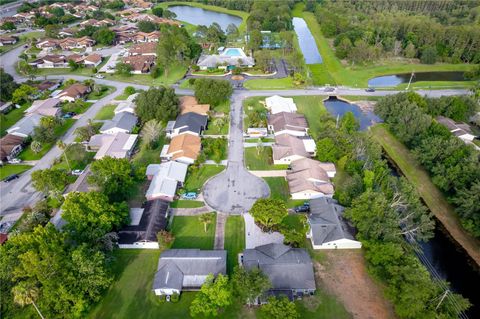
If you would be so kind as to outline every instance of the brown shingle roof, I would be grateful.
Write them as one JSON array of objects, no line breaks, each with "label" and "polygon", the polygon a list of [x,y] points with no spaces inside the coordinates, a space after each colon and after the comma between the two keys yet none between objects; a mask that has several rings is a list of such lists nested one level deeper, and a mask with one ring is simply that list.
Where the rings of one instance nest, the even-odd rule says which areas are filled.
[{"label": "brown shingle roof", "polygon": [[24,141],[24,139],[25,138],[14,135],[8,134],[7,135],[0,139],[0,159],[2,160],[6,158],[17,145],[21,145]]},{"label": "brown shingle roof", "polygon": [[268,124],[273,126],[275,132],[279,132],[283,130],[305,131],[306,128],[308,128],[308,124],[304,116],[300,114],[294,113],[285,112],[281,112],[276,114],[268,116]]},{"label": "brown shingle roof", "polygon": [[175,160],[181,157],[187,157],[196,160],[200,152],[201,146],[201,141],[200,137],[191,134],[185,133],[187,134],[182,134],[175,137],[171,140],[168,151],[169,154],[173,154],[172,159]]},{"label": "brown shingle roof", "polygon": [[334,190],[333,186],[330,181],[327,171],[334,169],[334,165],[330,163],[324,163],[311,159],[306,158],[304,159],[298,160],[291,163],[291,170],[287,171],[287,179],[291,193],[295,193],[310,190],[322,192],[324,194],[329,195],[333,194]]},{"label": "brown shingle roof", "polygon": [[287,134],[280,134],[275,137],[275,143],[272,147],[273,155],[273,160],[279,160],[286,157],[295,155],[300,156],[306,157],[310,157],[309,153],[306,151],[305,146],[302,140],[294,136]]},{"label": "brown shingle roof", "polygon": [[191,96],[182,96],[184,97],[180,97],[180,113],[183,114],[191,112],[203,115],[207,115],[207,114],[210,109],[210,105],[208,104],[198,104],[198,103],[195,97]]}]

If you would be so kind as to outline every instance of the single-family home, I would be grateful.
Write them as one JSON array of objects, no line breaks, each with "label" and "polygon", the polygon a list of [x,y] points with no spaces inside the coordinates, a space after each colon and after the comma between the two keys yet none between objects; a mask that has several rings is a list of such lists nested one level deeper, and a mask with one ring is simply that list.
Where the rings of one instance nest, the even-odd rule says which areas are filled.
[{"label": "single-family home", "polygon": [[208,275],[218,276],[219,274],[226,275],[226,268],[227,250],[221,250],[180,249],[170,249],[163,252],[160,256],[157,271],[154,277],[152,289],[157,296],[179,294],[184,290],[188,291],[199,290],[204,283]]},{"label": "single-family home", "polygon": [[0,46],[11,45],[12,45],[18,42],[18,38],[13,36],[0,36]]},{"label": "single-family home", "polygon": [[91,151],[97,151],[96,156],[95,154],[94,159],[98,160],[105,157],[122,158],[129,158],[136,144],[139,135],[133,134],[128,134],[121,132],[114,134],[99,134],[92,136],[88,144],[88,149]]},{"label": "single-family home", "polygon": [[76,32],[72,29],[68,28],[65,28],[58,32],[58,36],[62,38],[71,37],[73,37],[74,36]]},{"label": "single-family home", "polygon": [[333,199],[325,197],[310,199],[310,213],[308,216],[308,223],[310,227],[307,236],[311,241],[313,249],[360,249],[362,246],[361,242],[355,240],[348,230],[348,229],[341,216],[343,212],[344,208],[336,203]]},{"label": "single-family home", "polygon": [[293,98],[285,98],[278,95],[274,95],[265,99],[266,106],[268,110],[269,110],[271,114],[276,114],[282,112],[294,113],[297,112],[297,108],[295,102],[294,104]]},{"label": "single-family home", "polygon": [[208,104],[199,104],[194,96],[183,96],[179,98],[180,102],[180,114],[183,114],[191,112],[206,116],[207,116],[210,109],[210,105]]},{"label": "single-family home", "polygon": [[221,54],[205,55],[200,56],[198,60],[197,65],[201,70],[214,69],[218,68],[223,69],[230,70],[236,67],[252,67],[255,65],[253,57],[247,56],[241,48],[225,48]]},{"label": "single-family home", "polygon": [[123,63],[128,64],[132,67],[131,73],[134,74],[143,74],[148,73],[152,70],[151,69],[155,64],[155,60],[156,60],[155,56],[151,55],[135,55],[133,56],[124,57],[123,59]]},{"label": "single-family home", "polygon": [[78,38],[74,38],[68,37],[64,39],[58,41],[58,45],[64,50],[81,49],[94,46],[96,41],[87,36],[83,36],[85,37]]},{"label": "single-family home", "polygon": [[35,46],[40,49],[51,50],[52,50],[58,47],[59,45],[59,41],[55,39],[44,39],[38,41]]},{"label": "single-family home", "polygon": [[131,133],[137,123],[138,119],[134,114],[127,112],[121,112],[116,114],[115,114],[112,120],[106,120],[100,129],[100,133],[105,134],[115,134],[120,132],[125,133]]},{"label": "single-family home", "polygon": [[63,101],[72,102],[85,96],[91,91],[90,87],[80,83],[75,83],[63,90],[56,96],[59,99]]},{"label": "single-family home", "polygon": [[[302,248],[294,248],[278,243],[273,243],[265,245],[259,246],[253,249],[245,249],[241,258],[243,266],[248,270],[259,269],[268,277],[273,287],[268,291],[267,295],[272,295],[279,296],[284,295],[291,300],[302,297],[306,295],[312,295],[316,292],[316,287],[312,261],[307,251]],[[267,296],[259,296],[256,303],[263,303]]]},{"label": "single-family home", "polygon": [[177,161],[183,163],[189,164],[193,164],[199,155],[201,150],[201,140],[199,136],[187,133],[185,134],[178,135],[172,138],[169,145],[165,145],[162,150],[161,155],[162,159]]},{"label": "single-family home", "polygon": [[147,42],[143,43],[140,43],[136,44],[131,48],[127,51],[130,56],[142,55],[143,56],[157,56],[156,49],[157,51],[157,44],[154,42]]},{"label": "single-family home", "polygon": [[472,143],[472,142],[476,137],[473,133],[469,125],[465,123],[460,123],[456,122],[452,119],[441,116],[438,116],[436,119],[437,122],[444,126],[454,135],[466,143]]},{"label": "single-family home", "polygon": [[138,93],[136,93],[131,95],[124,101],[120,102],[114,110],[114,114],[116,114],[124,112],[128,112],[134,114],[135,114],[135,109],[136,105],[134,101],[138,95]]},{"label": "single-family home", "polygon": [[315,143],[310,143],[312,142],[310,138],[304,139],[292,135],[286,134],[283,134],[275,136],[275,143],[272,147],[272,151],[274,164],[289,164],[294,161],[305,158],[311,157],[316,150],[311,148],[315,147]]},{"label": "single-family home", "polygon": [[333,163],[324,163],[311,159],[306,158],[297,160],[291,163],[286,177],[292,199],[310,199],[320,197],[332,197],[334,193],[334,188],[330,179],[334,177],[336,171]]},{"label": "single-family home", "polygon": [[166,229],[169,203],[161,200],[153,200],[146,203],[143,209],[135,210],[131,210],[131,221],[130,225],[123,227],[118,233],[119,237],[118,242],[119,248],[159,249],[157,237],[158,232]]},{"label": "single-family home", "polygon": [[24,137],[8,134],[0,139],[0,162],[8,161],[14,158],[22,151],[25,139]]},{"label": "single-family home", "polygon": [[64,55],[57,55],[51,54],[53,55],[46,55],[31,62],[29,62],[29,65],[34,66],[38,68],[68,68],[69,66],[67,57]]},{"label": "single-family home", "polygon": [[35,84],[31,85],[35,87],[40,91],[42,91],[42,92],[47,90],[51,91],[55,90],[60,86],[60,82],[59,81],[45,80],[41,82],[37,84]]},{"label": "single-family home", "polygon": [[167,125],[166,133],[167,137],[174,137],[178,135],[187,133],[195,135],[200,136],[202,132],[207,129],[208,116],[199,114],[194,112],[190,112],[179,115],[173,125],[171,120],[170,125]]},{"label": "single-family home", "polygon": [[88,177],[92,175],[91,168],[90,170],[90,165],[87,165],[83,171],[77,178],[74,183],[68,185],[63,195],[66,196],[70,193],[75,192],[81,192],[98,191],[98,187],[92,184],[88,183]]},{"label": "single-family home", "polygon": [[287,112],[279,112],[268,116],[268,129],[275,135],[287,134],[300,137],[304,136],[308,136],[308,124],[304,116],[300,114]]},{"label": "single-family home", "polygon": [[25,116],[13,125],[8,129],[7,128],[7,133],[13,135],[18,136],[23,138],[27,138],[29,136],[33,133],[35,127],[36,127],[40,124],[40,120],[42,116],[34,113],[29,115]]},{"label": "single-family home", "polygon": [[94,53],[95,54],[91,54],[85,57],[84,57],[82,61],[85,67],[96,67],[101,64],[102,60],[102,56],[98,54]]},{"label": "single-family home", "polygon": [[6,102],[0,101],[0,113],[2,114],[6,114],[10,112],[13,109],[14,105],[12,102]]},{"label": "single-family home", "polygon": [[32,113],[38,114],[42,116],[54,116],[58,117],[62,114],[62,110],[60,106],[61,102],[59,99],[55,98],[49,98],[45,100],[37,100],[33,102],[31,106],[27,109],[25,111],[26,114],[34,114]]},{"label": "single-family home", "polygon": [[177,187],[183,185],[187,172],[188,164],[173,161],[169,161],[161,164],[151,164],[147,166],[146,176],[152,180],[146,193],[146,199],[149,200],[159,199],[170,202],[173,201],[177,190]]}]

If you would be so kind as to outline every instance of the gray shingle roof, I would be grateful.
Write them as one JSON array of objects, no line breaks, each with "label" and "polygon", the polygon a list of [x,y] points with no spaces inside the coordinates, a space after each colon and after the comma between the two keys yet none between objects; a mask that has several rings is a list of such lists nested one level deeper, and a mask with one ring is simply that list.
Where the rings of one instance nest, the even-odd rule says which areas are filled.
[{"label": "gray shingle roof", "polygon": [[179,131],[180,133],[188,131],[194,132],[200,134],[202,130],[206,129],[208,117],[204,115],[197,114],[197,113],[190,112],[178,116],[175,123],[174,129],[180,129]]},{"label": "gray shingle roof", "polygon": [[137,122],[137,118],[135,115],[128,112],[120,112],[115,115],[112,120],[107,120],[102,126],[100,130],[100,132],[108,131],[109,130],[113,128],[117,128],[131,132]]},{"label": "gray shingle roof", "polygon": [[273,290],[304,289],[312,290],[316,289],[312,262],[310,257],[305,249],[294,248],[281,244],[272,243],[267,245],[260,246],[253,249],[245,249],[243,259],[244,268],[251,269],[257,267],[261,269],[269,278],[272,284]]}]

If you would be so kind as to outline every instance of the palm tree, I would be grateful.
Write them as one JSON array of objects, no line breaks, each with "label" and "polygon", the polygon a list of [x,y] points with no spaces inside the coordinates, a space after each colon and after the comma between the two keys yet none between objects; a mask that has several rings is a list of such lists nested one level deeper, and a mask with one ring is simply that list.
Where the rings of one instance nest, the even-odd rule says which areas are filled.
[{"label": "palm tree", "polygon": [[207,232],[207,226],[213,222],[214,213],[205,213],[199,216],[199,221],[203,223],[204,225],[204,231]]},{"label": "palm tree", "polygon": [[62,151],[69,169],[71,172],[71,167],[69,163],[67,154],[66,152],[68,148],[68,145],[61,140],[60,139],[57,143],[57,145]]},{"label": "palm tree", "polygon": [[30,145],[31,150],[36,154],[37,154],[41,151],[42,147],[42,145],[39,141],[35,140],[33,140]]},{"label": "palm tree", "polygon": [[23,306],[27,305],[32,304],[41,318],[44,319],[44,318],[34,301],[38,298],[39,292],[38,288],[30,285],[26,282],[22,282],[12,289],[15,304],[16,303],[23,307]]},{"label": "palm tree", "polygon": [[142,135],[143,143],[150,148],[151,147],[153,146],[163,132],[163,129],[161,123],[155,120],[150,120],[144,124],[142,131]]}]

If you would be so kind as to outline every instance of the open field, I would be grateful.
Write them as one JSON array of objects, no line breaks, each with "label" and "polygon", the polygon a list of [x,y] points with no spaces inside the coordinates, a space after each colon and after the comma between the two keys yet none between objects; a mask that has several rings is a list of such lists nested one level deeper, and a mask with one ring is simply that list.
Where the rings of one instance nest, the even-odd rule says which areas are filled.
[{"label": "open field", "polygon": [[175,239],[172,248],[195,248],[207,250],[213,249],[215,232],[216,215],[211,224],[207,225],[207,233],[204,229],[204,224],[200,222],[198,216],[175,216],[170,229],[174,233]]},{"label": "open field", "polygon": [[154,79],[148,74],[140,74],[128,76],[123,76],[115,74],[105,74],[105,79],[109,80],[129,83],[133,83],[141,85],[157,86],[161,85],[166,86],[172,85],[181,79],[185,74],[187,70],[187,67],[182,65],[178,65],[171,68],[168,73],[168,77],[164,74],[155,79]]},{"label": "open field", "polygon": [[307,120],[309,127],[309,131],[312,136],[316,139],[316,132],[318,131],[321,124],[320,120],[321,116],[328,113],[322,101],[326,98],[323,96],[297,96],[293,98],[297,106],[298,112],[303,114]]},{"label": "open field", "polygon": [[244,82],[244,87],[250,90],[260,90],[283,89],[288,89],[295,88],[292,77],[285,77],[287,78],[275,79],[256,79],[248,80]]},{"label": "open field", "polygon": [[480,243],[464,230],[453,208],[446,200],[442,193],[432,182],[430,177],[406,147],[393,136],[388,130],[385,125],[376,125],[370,128],[373,138],[381,144],[387,154],[398,167],[405,176],[416,188],[419,194],[423,199],[425,203],[438,220],[440,221],[449,233],[467,252],[478,265],[480,265]]},{"label": "open field", "polygon": [[264,177],[264,179],[267,183],[270,189],[270,198],[283,200],[283,201],[287,202],[290,198],[290,194],[287,181],[284,177]]},{"label": "open field", "polygon": [[252,147],[248,148],[245,148],[244,151],[245,164],[248,170],[282,170],[286,169],[289,165],[274,165],[272,157],[272,147],[262,147],[258,152],[256,147]]},{"label": "open field", "polygon": [[188,191],[194,191],[198,192],[203,186],[208,179],[218,174],[223,171],[225,167],[221,165],[203,165],[196,171],[193,174],[191,173],[188,174],[183,188]]},{"label": "open field", "polygon": [[32,167],[28,165],[16,165],[18,164],[13,165],[9,164],[5,164],[5,165],[0,166],[0,180],[2,180],[7,177],[13,174],[20,174],[26,171]]},{"label": "open field", "polygon": [[229,216],[226,223],[225,230],[225,238],[224,249],[227,250],[227,273],[232,274],[234,268],[238,263],[238,254],[242,252],[245,248],[245,225],[244,221],[243,216]]},{"label": "open field", "polygon": [[94,120],[105,120],[112,119],[114,116],[114,109],[118,106],[115,104],[109,104],[104,106],[97,112],[97,113],[94,118]]},{"label": "open field", "polygon": [[171,208],[197,208],[205,206],[205,204],[203,201],[189,200],[174,200],[170,205]]}]

